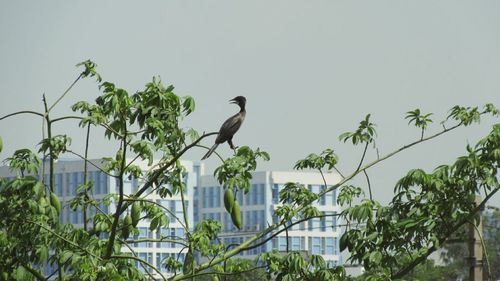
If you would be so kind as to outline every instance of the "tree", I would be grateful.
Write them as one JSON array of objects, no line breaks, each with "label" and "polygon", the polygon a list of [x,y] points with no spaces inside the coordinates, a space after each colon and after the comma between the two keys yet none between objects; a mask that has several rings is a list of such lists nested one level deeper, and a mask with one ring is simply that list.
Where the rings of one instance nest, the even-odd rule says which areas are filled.
[{"label": "tree", "polygon": [[[57,280],[143,280],[147,278],[133,265],[137,261],[144,267],[157,272],[165,280],[197,279],[209,276],[214,280],[258,269],[257,263],[250,266],[234,259],[234,255],[265,243],[294,224],[314,218],[327,216],[311,204],[325,194],[340,189],[338,201],[345,209],[340,215],[347,223],[347,228],[340,241],[342,250],[347,249],[351,252],[350,260],[362,263],[368,271],[367,280],[388,280],[402,278],[448,240],[462,225],[473,221],[476,213],[498,189],[497,171],[500,158],[500,124],[493,125],[492,131],[474,146],[467,146],[466,154],[450,165],[442,165],[429,173],[419,169],[412,170],[397,183],[394,198],[387,207],[373,199],[368,173],[369,169],[402,151],[431,140],[458,128],[478,123],[483,115],[498,116],[499,112],[491,103],[482,108],[453,106],[438,132],[425,137],[431,121],[430,114],[422,114],[419,109],[409,112],[407,117],[420,131],[420,138],[366,164],[366,153],[371,144],[375,148],[376,129],[368,114],[355,131],[342,134],[340,140],[363,146],[363,154],[356,168],[345,176],[336,168],[339,158],[331,148],[316,154],[311,154],[296,163],[295,168],[316,170],[321,173],[336,169],[344,178],[338,183],[323,183],[328,187],[317,195],[298,183],[288,183],[280,193],[281,206],[275,211],[280,220],[240,244],[230,247],[221,243],[210,243],[218,239],[222,223],[207,219],[194,226],[190,225],[183,205],[184,217],[179,219],[185,227],[186,237],[176,242],[185,245],[186,258],[183,263],[169,257],[162,264],[177,273],[167,278],[153,265],[132,254],[120,251],[130,243],[129,235],[137,231],[135,227],[138,220],[148,220],[151,229],[161,229],[169,224],[166,211],[145,197],[146,192],[155,191],[165,197],[179,193],[183,198],[186,188],[182,178],[184,170],[179,160],[188,150],[201,146],[201,141],[216,132],[199,134],[193,129],[182,129],[180,122],[196,109],[193,98],[176,96],[173,86],[166,86],[156,77],[141,91],[132,94],[101,78],[93,61],[79,63],[83,70],[63,95],[50,107],[44,98],[45,112],[23,111],[5,115],[1,120],[21,114],[32,114],[44,120],[44,135],[38,153],[27,149],[19,149],[6,162],[19,173],[14,180],[1,179],[0,186],[0,268],[4,279],[28,279],[47,280],[40,268],[48,262],[57,265]],[[87,148],[82,154],[72,150],[70,136],[53,134],[53,127],[63,120],[77,120],[88,136],[92,128],[101,127],[109,140],[118,143],[114,157],[103,158],[105,164],[102,171],[117,179],[119,192],[102,200],[117,207],[111,216],[98,209],[100,202],[91,196],[92,182],[87,178],[69,207],[84,209],[84,219],[94,226],[81,228],[59,223],[60,202],[54,192],[54,163],[62,153],[69,153],[87,160]],[[269,155],[261,150],[242,146],[228,159],[221,159],[221,164],[215,171],[215,176],[225,190],[225,206],[237,227],[241,225],[239,205],[232,192],[249,192],[251,175],[260,160],[269,161]],[[265,266],[266,276],[282,280],[341,280],[346,278],[343,267],[328,268],[322,257],[316,255],[306,258],[298,252],[261,254],[258,264]],[[81,78],[95,77],[102,93],[93,103],[79,101],[72,108],[78,115],[53,118],[51,111]],[[133,195],[125,196],[123,189],[125,177],[141,178],[144,182]],[[369,197],[364,197],[361,187],[350,185],[351,180],[362,173],[366,177]],[[34,175],[46,164],[50,172],[47,183]],[[144,172],[134,163],[138,159],[149,161],[150,170]],[[482,192],[485,198],[479,206],[473,204],[476,193]],[[160,153],[159,163],[153,164],[153,153]],[[88,215],[90,208],[98,212],[93,218]],[[207,261],[198,263],[195,256],[201,256]],[[99,238],[98,233],[105,233],[105,239]]]}]

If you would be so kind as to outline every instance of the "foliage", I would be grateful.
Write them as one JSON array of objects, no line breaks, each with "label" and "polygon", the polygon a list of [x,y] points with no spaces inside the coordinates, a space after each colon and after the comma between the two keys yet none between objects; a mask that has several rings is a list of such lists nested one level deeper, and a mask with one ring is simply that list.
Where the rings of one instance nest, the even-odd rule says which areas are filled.
[{"label": "foliage", "polygon": [[[184,129],[180,123],[196,109],[193,97],[176,95],[173,86],[166,86],[157,78],[146,84],[144,89],[133,94],[102,78],[93,62],[86,61],[77,65],[84,68],[76,80],[50,108],[44,98],[45,111],[41,113],[26,111],[7,115],[0,120],[19,114],[32,114],[43,118],[46,138],[41,139],[37,154],[28,149],[19,149],[5,161],[16,173],[16,178],[0,180],[0,269],[5,280],[48,280],[43,270],[48,263],[57,269],[49,278],[61,280],[145,280],[155,274],[155,278],[177,280],[189,278],[219,280],[341,280],[347,278],[343,266],[329,267],[321,256],[291,251],[280,253],[273,251],[262,254],[255,263],[234,258],[238,253],[260,246],[296,223],[327,215],[312,204],[327,193],[338,189],[338,203],[345,208],[340,216],[346,223],[346,230],[340,241],[341,250],[347,249],[351,253],[349,260],[363,264],[368,271],[363,280],[388,280],[402,278],[440,247],[463,225],[473,219],[479,207],[472,204],[477,193],[482,192],[485,196],[483,204],[499,189],[497,172],[500,158],[500,124],[493,125],[492,131],[475,145],[466,147],[466,154],[450,165],[441,165],[431,172],[414,168],[396,184],[394,199],[386,207],[373,199],[367,170],[398,153],[460,127],[478,123],[483,115],[498,116],[499,111],[489,103],[484,109],[455,106],[442,123],[443,129],[424,138],[432,122],[430,113],[423,115],[419,109],[408,112],[406,118],[421,130],[421,138],[394,151],[364,164],[368,145],[376,142],[376,130],[369,113],[355,131],[342,134],[339,140],[355,145],[364,144],[364,152],[356,168],[336,183],[323,182],[325,187],[318,195],[299,183],[288,182],[280,192],[280,203],[276,209],[278,220],[240,244],[225,245],[220,238],[221,222],[206,219],[195,226],[190,225],[183,200],[183,216],[172,216],[184,227],[185,237],[159,238],[182,246],[176,259],[169,256],[160,263],[175,273],[170,276],[163,275],[158,268],[127,250],[138,233],[137,225],[140,221],[147,222],[151,231],[169,227],[171,210],[147,198],[147,193],[156,192],[163,198],[179,196],[183,199],[186,193],[185,170],[179,160],[186,152],[196,147],[204,139],[217,133],[198,134],[194,129]],[[117,181],[117,192],[98,200],[92,196],[93,184],[88,178],[77,190],[77,194],[64,208],[83,211],[86,222],[82,228],[60,222],[61,204],[54,190],[54,162],[66,152],[87,160],[87,151],[82,155],[71,150],[71,138],[66,135],[53,135],[52,131],[59,121],[76,118],[89,135],[91,128],[100,127],[109,141],[117,145],[99,168]],[[224,204],[236,227],[241,228],[241,215],[236,195],[240,192],[247,193],[251,187],[250,182],[260,160],[269,161],[269,154],[261,150],[242,146],[215,170],[215,176],[224,189]],[[79,80],[94,76],[102,93],[94,102],[79,101],[71,108],[80,115],[52,118],[51,110]],[[296,163],[295,168],[315,170],[322,175],[333,170],[340,172],[337,167],[340,159],[331,147],[318,154],[311,154]],[[363,188],[349,184],[360,172],[366,176],[370,197],[364,198]],[[125,194],[123,181],[137,178],[141,184],[133,194]],[[147,163],[149,169],[143,171],[136,162],[139,158]],[[102,212],[101,204],[114,206],[112,213]],[[137,261],[146,270],[143,274],[135,265]],[[48,171],[49,179],[37,176]],[[155,241],[146,237],[142,242]]]}]

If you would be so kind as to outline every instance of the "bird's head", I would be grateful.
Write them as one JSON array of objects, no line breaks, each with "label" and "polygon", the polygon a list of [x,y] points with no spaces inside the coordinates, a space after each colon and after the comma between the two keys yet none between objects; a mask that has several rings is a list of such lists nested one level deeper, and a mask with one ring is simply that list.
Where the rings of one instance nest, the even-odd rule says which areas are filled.
[{"label": "bird's head", "polygon": [[243,96],[238,96],[234,98],[229,101],[230,103],[234,103],[239,105],[241,107],[243,106],[244,107],[246,103],[246,98]]}]

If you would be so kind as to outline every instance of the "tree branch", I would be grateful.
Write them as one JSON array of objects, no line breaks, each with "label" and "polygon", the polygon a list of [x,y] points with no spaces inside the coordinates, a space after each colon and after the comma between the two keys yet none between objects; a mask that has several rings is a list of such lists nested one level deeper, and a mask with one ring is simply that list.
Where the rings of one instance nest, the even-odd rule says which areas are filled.
[{"label": "tree branch", "polygon": [[[483,209],[486,203],[499,189],[495,189],[489,194],[485,198],[481,203],[474,208],[473,212],[469,213],[468,215],[464,217],[460,220],[453,226],[450,229],[439,241],[440,245],[446,242],[448,237],[449,236],[456,231],[463,225],[472,219],[479,210]],[[392,279],[398,279],[409,273],[412,269],[420,263],[424,261],[432,253],[438,249],[435,244],[428,248],[426,252],[415,259],[405,267],[399,270],[399,271],[392,275]]]},{"label": "tree branch", "polygon": [[41,273],[34,269],[30,266],[24,263],[21,263],[22,266],[34,276],[39,280],[42,281],[47,281],[47,280]]},{"label": "tree branch", "polygon": [[84,74],[83,71],[74,81],[66,90],[54,103],[48,110],[47,113],[51,111],[57,104],[57,103],[61,101],[64,97],[73,87],[78,81],[80,79],[81,79]]},{"label": "tree branch", "polygon": [[[201,136],[196,140],[189,145],[183,148],[179,154],[177,155],[168,162],[165,166],[161,167],[153,173],[149,179],[143,186],[143,187],[134,194],[133,197],[137,198],[141,196],[146,190],[152,186],[154,182],[158,179],[161,174],[169,168],[187,151],[193,147],[194,147],[203,139],[209,136],[218,134],[218,132],[213,132],[209,133],[206,133]],[[126,203],[121,207],[120,212],[120,213],[125,211],[131,203]]]},{"label": "tree branch", "polygon": [[4,119],[8,118],[12,116],[23,114],[33,114],[39,116],[43,118],[44,116],[44,114],[38,112],[32,111],[19,111],[14,113],[13,113],[5,115],[5,116],[0,117],[0,121]]},{"label": "tree branch", "polygon": [[130,259],[138,261],[141,263],[145,264],[152,269],[164,279],[162,280],[167,280],[165,276],[162,274],[160,270],[159,270],[148,262],[143,260],[139,258],[134,256],[118,255],[113,255],[109,258],[124,259]]}]

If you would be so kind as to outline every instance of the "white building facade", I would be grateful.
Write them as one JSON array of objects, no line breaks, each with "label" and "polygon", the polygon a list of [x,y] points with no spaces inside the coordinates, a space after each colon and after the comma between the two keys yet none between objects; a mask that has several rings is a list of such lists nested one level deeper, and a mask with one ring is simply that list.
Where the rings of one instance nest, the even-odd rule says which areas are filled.
[{"label": "white building facade", "polygon": [[[77,195],[77,187],[84,183],[84,160],[58,160],[55,167],[55,191],[60,200],[63,207],[60,216],[61,223],[68,223],[83,228],[84,218],[82,209],[72,210],[69,206],[69,201]],[[185,231],[181,224],[173,217],[183,218],[183,208],[180,194],[171,197],[161,198],[159,194],[154,192],[149,194],[145,198],[156,202],[171,211],[169,226],[158,232],[149,230],[149,222],[144,220],[137,225],[140,235],[128,239],[138,239],[145,238],[158,239],[162,236],[168,238],[185,237]],[[130,245],[133,251],[142,259],[156,266],[167,277],[171,272],[160,265],[163,259],[170,256],[182,261],[185,253],[180,253],[182,249],[178,244],[162,242],[141,242]],[[91,160],[94,165],[87,165],[87,174],[88,180],[93,182],[91,193],[92,198],[99,201],[109,194],[118,193],[118,184],[115,177],[109,176],[94,166],[101,166],[101,160]],[[185,203],[187,207],[189,225],[193,227],[193,195],[194,187],[198,184],[199,178],[203,171],[203,165],[189,161],[180,161],[186,170],[184,181],[188,189],[185,195]],[[139,179],[128,179],[126,176],[124,184],[124,194],[128,195],[136,192],[143,182]],[[101,203],[99,207],[104,213],[113,214],[116,210],[114,204],[107,206]],[[15,176],[8,167],[0,167],[0,177],[11,177]],[[90,208],[87,218],[92,218],[96,213],[95,208]],[[144,170],[148,169],[146,163],[140,162],[135,163]],[[122,252],[130,252],[129,248],[123,247]],[[144,271],[144,267],[137,265],[139,270]],[[45,182],[48,182],[48,175],[45,173]],[[156,275],[154,271],[148,270],[151,274]],[[92,219],[88,225],[92,228]],[[53,270],[48,267],[48,271]]]},{"label": "white building facade", "polygon": [[[238,230],[233,224],[229,213],[225,210],[223,200],[224,189],[213,176],[202,176],[198,187],[195,192],[194,220],[212,219],[222,222],[223,228],[221,235],[225,244],[238,244],[262,230],[272,223],[278,221],[278,217],[273,214],[276,208],[281,205],[279,201],[279,193],[287,182],[302,184],[314,193],[318,193],[326,188],[321,174],[310,172],[289,172],[267,171],[265,172],[254,172],[249,192],[245,194],[238,192],[236,197],[241,207],[242,229]],[[331,267],[340,264],[339,239],[341,235],[337,219],[340,209],[336,201],[336,190],[321,197],[318,201],[312,204],[327,216],[320,218],[314,218],[305,222],[299,223],[289,228],[288,235],[283,231],[263,245],[241,253],[240,258],[254,258],[258,254],[276,249],[281,252],[292,251],[300,251],[312,255],[321,255]],[[325,179],[328,185],[333,185],[341,180],[339,175],[327,172]]]}]

